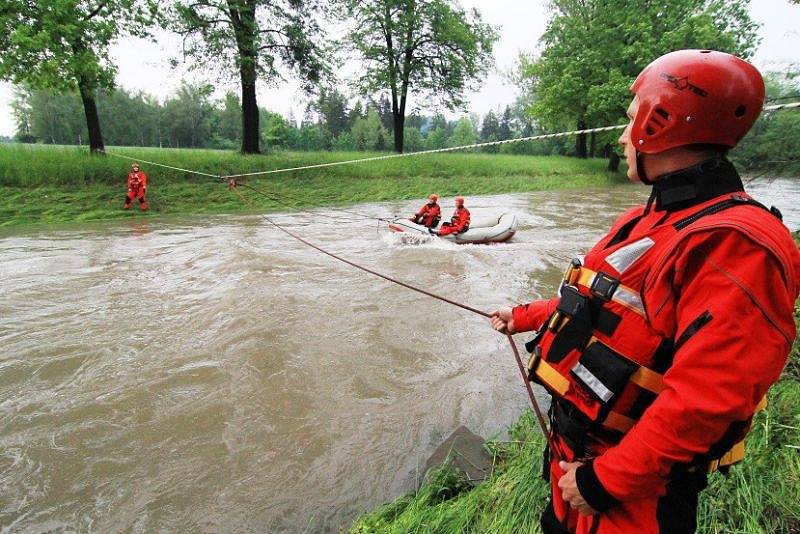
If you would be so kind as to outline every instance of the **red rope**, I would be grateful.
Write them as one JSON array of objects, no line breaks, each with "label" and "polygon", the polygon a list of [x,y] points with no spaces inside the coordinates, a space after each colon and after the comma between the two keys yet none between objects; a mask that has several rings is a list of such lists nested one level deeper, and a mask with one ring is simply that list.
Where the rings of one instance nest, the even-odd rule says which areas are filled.
[{"label": "red rope", "polygon": [[[310,242],[277,223],[265,215],[264,219],[277,229],[303,244],[334,259],[367,273],[429,297],[487,318],[491,318],[492,314],[442,296],[370,269],[324,249]],[[543,433],[553,454],[559,449],[553,447],[552,436],[548,429],[544,415],[535,397],[518,349],[511,335],[506,334],[528,394],[534,412]],[[247,205],[252,206],[249,202],[236,188],[237,183],[233,182],[230,187]]]}]

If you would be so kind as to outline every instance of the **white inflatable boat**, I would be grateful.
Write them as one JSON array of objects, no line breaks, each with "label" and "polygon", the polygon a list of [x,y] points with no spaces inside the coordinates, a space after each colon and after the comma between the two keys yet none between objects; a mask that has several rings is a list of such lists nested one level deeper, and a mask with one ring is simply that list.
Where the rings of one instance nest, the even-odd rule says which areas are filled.
[{"label": "white inflatable boat", "polygon": [[[440,238],[460,244],[476,244],[502,242],[508,241],[516,232],[518,225],[518,218],[513,213],[504,213],[496,217],[477,217],[471,223],[469,228],[466,232],[438,237]],[[398,218],[389,223],[389,229],[395,232],[400,232],[412,234],[432,235],[428,228],[404,218]]]}]

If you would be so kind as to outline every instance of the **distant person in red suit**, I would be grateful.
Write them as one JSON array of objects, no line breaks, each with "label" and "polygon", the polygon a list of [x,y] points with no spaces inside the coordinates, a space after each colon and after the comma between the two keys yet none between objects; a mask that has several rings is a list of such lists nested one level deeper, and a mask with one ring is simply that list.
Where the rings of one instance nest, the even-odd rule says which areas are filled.
[{"label": "distant person in red suit", "polygon": [[123,209],[130,209],[132,201],[135,199],[139,200],[141,210],[146,211],[149,207],[146,199],[147,179],[147,175],[141,171],[138,163],[131,164],[131,171],[128,176],[128,190]]},{"label": "distant person in red suit", "polygon": [[429,228],[436,228],[440,221],[441,217],[441,209],[437,202],[438,200],[438,195],[432,193],[428,198],[428,203],[422,206],[416,214],[408,219],[415,223]]},{"label": "distant person in red suit", "polygon": [[464,198],[459,196],[455,198],[455,202],[456,208],[449,223],[444,223],[441,229],[439,230],[438,235],[442,236],[466,232],[469,228],[470,218],[470,212],[464,206]]}]

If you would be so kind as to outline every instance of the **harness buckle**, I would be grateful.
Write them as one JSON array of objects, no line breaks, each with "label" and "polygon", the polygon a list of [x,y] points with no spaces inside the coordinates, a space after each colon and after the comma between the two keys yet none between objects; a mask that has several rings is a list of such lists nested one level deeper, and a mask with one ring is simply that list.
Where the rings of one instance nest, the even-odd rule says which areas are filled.
[{"label": "harness buckle", "polygon": [[576,283],[579,276],[582,265],[581,260],[577,258],[573,258],[570,263],[566,270],[562,281],[561,288],[563,289],[564,286],[574,286]]},{"label": "harness buckle", "polygon": [[620,284],[620,280],[616,279],[605,273],[600,271],[595,276],[590,288],[591,293],[596,297],[606,302],[610,301]]}]

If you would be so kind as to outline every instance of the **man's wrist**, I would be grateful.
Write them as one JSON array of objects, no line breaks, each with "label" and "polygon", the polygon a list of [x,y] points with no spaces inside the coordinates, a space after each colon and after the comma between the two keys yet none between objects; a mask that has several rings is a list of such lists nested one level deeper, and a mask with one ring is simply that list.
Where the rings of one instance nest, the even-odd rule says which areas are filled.
[{"label": "man's wrist", "polygon": [[620,501],[607,491],[597,476],[592,463],[588,463],[579,467],[576,471],[576,484],[581,495],[590,507],[601,513],[619,504]]}]

